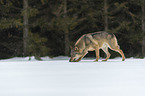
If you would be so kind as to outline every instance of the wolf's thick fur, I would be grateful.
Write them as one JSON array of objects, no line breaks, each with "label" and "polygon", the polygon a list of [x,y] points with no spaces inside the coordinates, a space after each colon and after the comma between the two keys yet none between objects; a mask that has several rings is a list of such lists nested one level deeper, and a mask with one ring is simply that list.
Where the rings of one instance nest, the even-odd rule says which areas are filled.
[{"label": "wolf's thick fur", "polygon": [[[111,54],[108,51],[108,47],[112,50],[113,50],[121,54],[122,58],[122,62],[123,60],[124,62],[125,58],[123,51],[120,48],[117,42],[116,36],[114,34],[105,32],[104,31],[100,31],[100,32],[91,33],[87,34],[85,34],[79,38],[77,42],[76,42],[74,47],[71,48],[71,55],[70,62],[77,62],[81,60],[88,52],[89,51],[94,51],[95,49],[96,55],[96,61],[98,61],[99,57],[99,49],[101,49],[105,52],[107,56],[105,60],[102,61],[107,61],[109,58]],[[78,60],[75,60],[76,59]]]}]

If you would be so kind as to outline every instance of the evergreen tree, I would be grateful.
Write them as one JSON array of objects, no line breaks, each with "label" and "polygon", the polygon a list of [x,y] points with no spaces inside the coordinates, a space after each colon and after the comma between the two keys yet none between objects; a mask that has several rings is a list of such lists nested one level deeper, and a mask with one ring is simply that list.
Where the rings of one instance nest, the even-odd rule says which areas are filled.
[{"label": "evergreen tree", "polygon": [[13,1],[7,0],[0,0],[0,39],[1,37],[0,42],[0,58],[6,58],[14,56],[20,56],[20,55],[22,52],[22,41],[21,36],[22,38],[21,29],[22,25],[23,25],[21,21],[21,3],[22,5],[21,1],[17,0],[11,0]]},{"label": "evergreen tree", "polygon": [[[49,56],[68,55],[69,51],[69,45],[74,44],[80,36],[87,33],[105,30],[114,33],[118,39],[119,44],[121,48],[125,53],[126,57],[134,56],[138,57],[144,54],[144,14],[144,0],[132,0],[128,1],[124,0],[62,0],[5,0],[0,0],[0,54],[0,58],[6,58],[14,56],[21,56],[25,55],[34,56],[40,60],[40,56],[44,56],[49,55]],[[29,5],[24,8],[23,9],[23,5],[28,5],[23,3],[23,1],[27,1]],[[90,55],[91,56],[95,55],[92,52]],[[114,57],[117,55],[112,52]],[[23,49],[27,49],[24,52]]]}]

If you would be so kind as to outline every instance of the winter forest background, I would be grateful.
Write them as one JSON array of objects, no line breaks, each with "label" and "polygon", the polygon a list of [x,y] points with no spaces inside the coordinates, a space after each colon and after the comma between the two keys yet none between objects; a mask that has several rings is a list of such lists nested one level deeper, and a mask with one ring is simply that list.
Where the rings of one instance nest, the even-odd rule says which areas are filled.
[{"label": "winter forest background", "polygon": [[[68,57],[70,52],[69,46],[74,44],[81,35],[92,32],[100,31],[104,30],[115,34],[118,39],[118,42],[121,48],[124,52],[127,57],[144,57],[145,55],[145,15],[144,11],[145,0],[0,0],[0,57],[1,59],[20,56],[20,57],[25,56],[34,56],[39,59],[39,57],[45,56],[49,56],[51,57],[63,55]],[[119,56],[119,54],[110,50],[111,57],[115,57]],[[90,52],[87,56],[91,57],[96,55],[94,52]],[[101,57],[106,55],[101,51]]]}]

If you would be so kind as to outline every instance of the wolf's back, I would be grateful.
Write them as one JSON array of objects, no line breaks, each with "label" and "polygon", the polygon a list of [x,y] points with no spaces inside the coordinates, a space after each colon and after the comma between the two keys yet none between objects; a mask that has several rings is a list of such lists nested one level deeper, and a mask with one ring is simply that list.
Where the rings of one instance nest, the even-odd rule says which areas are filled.
[{"label": "wolf's back", "polygon": [[114,38],[115,35],[113,33],[109,33],[104,31],[102,31],[98,32],[90,33],[90,36],[91,34],[94,39],[99,39],[97,40],[102,39],[110,39]]}]

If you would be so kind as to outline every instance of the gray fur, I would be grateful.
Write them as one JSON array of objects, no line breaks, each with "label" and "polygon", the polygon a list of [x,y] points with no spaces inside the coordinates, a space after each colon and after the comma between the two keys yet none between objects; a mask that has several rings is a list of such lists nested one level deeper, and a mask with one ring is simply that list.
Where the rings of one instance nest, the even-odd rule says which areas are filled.
[{"label": "gray fur", "polygon": [[[107,56],[105,60],[103,61],[107,61],[109,59],[110,55],[110,53],[108,51],[108,47],[113,50],[120,53],[122,57],[123,62],[125,59],[124,53],[123,52],[120,48],[117,41],[116,36],[114,34],[102,31],[99,32],[97,32],[86,34],[85,34],[78,39],[78,40],[73,48],[71,48],[71,55],[70,62],[77,62],[81,60],[88,52],[89,51],[96,51],[96,61],[98,61],[99,57],[99,49],[101,49],[105,52]],[[78,60],[75,60],[76,59]]]}]

